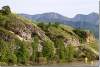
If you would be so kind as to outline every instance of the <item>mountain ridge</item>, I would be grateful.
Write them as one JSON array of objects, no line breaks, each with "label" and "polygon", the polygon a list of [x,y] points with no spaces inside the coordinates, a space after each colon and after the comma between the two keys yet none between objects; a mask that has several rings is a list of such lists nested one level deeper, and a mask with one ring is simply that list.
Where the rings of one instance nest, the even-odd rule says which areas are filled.
[{"label": "mountain ridge", "polygon": [[[78,21],[81,21],[81,22],[89,22],[89,23],[92,23],[95,24],[95,23],[98,24],[99,16],[98,13],[95,12],[92,12],[92,13],[86,15],[86,14],[77,14],[77,15],[75,15],[74,17],[71,18],[67,17],[60,14],[59,13],[55,13],[55,12],[47,12],[47,13],[42,13],[42,14],[29,15],[29,14],[17,14],[25,17],[32,20],[37,20],[37,21],[48,21],[48,22],[51,21],[52,22],[52,21],[55,21],[56,22],[56,21],[61,21],[63,23],[67,22],[67,21],[71,21],[71,22],[78,22]],[[94,23],[94,22],[96,22]]]},{"label": "mountain ridge", "polygon": [[82,14],[78,14],[72,18],[69,18],[54,12],[49,12],[47,13],[32,15],[22,14],[18,14],[22,16],[23,16],[29,19],[38,21],[43,22],[47,22],[45,23],[50,22],[52,23],[56,22],[67,25],[69,25],[76,28],[81,28],[88,29],[94,33],[97,38],[98,38],[99,34],[98,33],[99,29],[98,31],[99,26],[98,23],[99,25],[98,19],[99,21],[99,17],[98,13],[93,12],[89,14],[86,15]]},{"label": "mountain ridge", "polygon": [[47,64],[64,63],[79,61],[79,62],[83,62],[85,57],[90,61],[99,60],[98,50],[96,38],[94,36],[89,30],[77,29],[67,25],[55,23],[47,23],[49,24],[41,23],[34,23],[34,21],[31,21],[23,17],[12,13],[9,6],[4,6],[0,11],[0,65],[3,66],[15,66],[13,65],[22,66],[26,65],[29,66]]}]

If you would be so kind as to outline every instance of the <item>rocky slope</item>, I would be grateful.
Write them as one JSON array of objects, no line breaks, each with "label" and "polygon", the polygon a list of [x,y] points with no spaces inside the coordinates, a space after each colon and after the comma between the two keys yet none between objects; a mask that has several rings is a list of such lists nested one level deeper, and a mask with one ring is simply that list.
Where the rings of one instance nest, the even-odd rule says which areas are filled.
[{"label": "rocky slope", "polygon": [[[49,62],[52,61],[61,62],[63,60],[64,63],[65,61],[66,60],[71,61],[74,56],[74,54],[70,52],[74,52],[73,48],[74,46],[77,47],[82,45],[80,44],[90,44],[95,42],[96,41],[94,36],[90,31],[77,29],[73,28],[73,27],[61,24],[55,24],[57,23],[50,24],[52,23],[47,24],[41,23],[36,24],[32,21],[20,16],[14,15],[16,14],[11,13],[10,8],[7,6],[6,6],[1,10],[0,11],[0,62],[4,62],[8,64],[10,63],[15,64],[19,63],[22,64],[29,64],[40,63],[45,64],[45,62],[51,63]],[[71,54],[71,56],[67,54],[67,53]],[[77,55],[76,53],[75,55]],[[87,56],[86,54],[85,56]],[[57,59],[58,58],[60,59]]]},{"label": "rocky slope", "polygon": [[51,12],[47,13],[39,14],[34,15],[22,14],[20,14],[20,15],[32,20],[34,20],[46,23],[49,22],[53,23],[56,22],[63,24],[69,25],[76,28],[81,28],[88,29],[94,33],[96,38],[98,38],[99,34],[98,35],[99,27],[98,23],[99,24],[98,22],[99,20],[99,15],[98,14],[94,12],[87,15],[81,14],[77,14],[75,17],[71,18],[66,17],[61,15],[57,13]]}]

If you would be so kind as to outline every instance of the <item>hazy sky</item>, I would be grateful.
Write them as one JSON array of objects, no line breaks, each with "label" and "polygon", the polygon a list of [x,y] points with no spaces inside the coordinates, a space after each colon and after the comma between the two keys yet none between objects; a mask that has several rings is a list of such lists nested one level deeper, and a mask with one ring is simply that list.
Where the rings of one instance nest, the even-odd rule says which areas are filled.
[{"label": "hazy sky", "polygon": [[32,14],[32,15],[37,14],[48,12],[56,12],[68,17],[72,17],[76,15],[77,14],[88,14],[92,12],[100,12],[98,11],[99,9],[99,0],[0,0],[0,8],[5,5],[9,5],[11,7],[12,11],[13,12],[17,13],[21,13]]}]

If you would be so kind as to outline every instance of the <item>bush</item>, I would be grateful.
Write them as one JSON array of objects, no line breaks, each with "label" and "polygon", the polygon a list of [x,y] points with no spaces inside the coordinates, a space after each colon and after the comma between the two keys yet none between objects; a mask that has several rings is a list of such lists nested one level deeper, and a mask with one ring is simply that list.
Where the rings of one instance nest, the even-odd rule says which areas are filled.
[{"label": "bush", "polygon": [[75,53],[75,51],[74,46],[70,45],[69,44],[66,48],[66,59],[69,63],[70,62],[73,60]]},{"label": "bush", "polygon": [[8,50],[9,50],[7,45],[8,45],[4,40],[0,39],[0,61],[3,62],[7,62],[7,56]]},{"label": "bush", "polygon": [[53,60],[54,56],[54,45],[51,41],[47,40],[46,42],[45,40],[43,47],[43,49],[42,53],[43,51],[43,56],[47,58],[48,61]]},{"label": "bush", "polygon": [[73,32],[80,37],[79,38],[79,39],[81,43],[85,42],[86,40],[86,32],[83,30],[78,29],[74,29]]},{"label": "bush", "polygon": [[39,23],[38,25],[41,29],[42,27],[42,30],[47,31],[48,26],[44,23]]},{"label": "bush", "polygon": [[65,46],[62,38],[58,38],[60,39],[56,39],[55,42],[55,46],[57,50],[57,52],[56,52],[60,60],[64,61],[66,56],[65,55]]},{"label": "bush", "polygon": [[60,23],[58,22],[56,22],[52,25],[55,26],[57,29],[59,27]]},{"label": "bush", "polygon": [[0,26],[5,27],[5,23],[7,22],[8,18],[6,16],[0,15]]},{"label": "bush", "polygon": [[17,58],[15,54],[13,54],[9,53],[7,57],[8,57],[7,62],[7,63],[12,64],[17,64]]},{"label": "bush", "polygon": [[7,42],[3,40],[0,40],[0,62],[11,63],[12,64],[16,64],[17,62],[17,58],[15,54],[13,53],[15,52],[10,50],[14,48],[10,48],[12,44],[10,44]]},{"label": "bush", "polygon": [[0,62],[0,66],[6,66],[9,65],[5,62]]},{"label": "bush", "polygon": [[7,15],[11,14],[11,11],[9,6],[3,6],[2,9],[2,14]]},{"label": "bush", "polygon": [[17,61],[18,63],[27,64],[29,60],[29,56],[30,58],[29,53],[27,46],[27,44],[26,43],[21,41],[17,41],[16,45],[17,47],[16,51]]},{"label": "bush", "polygon": [[38,63],[41,64],[47,64],[47,58],[43,57],[39,57],[38,59]]},{"label": "bush", "polygon": [[37,63],[36,62],[38,58],[37,54],[38,50],[39,38],[36,36],[35,36],[33,41],[32,44],[33,51],[32,54],[32,59],[33,63]]}]

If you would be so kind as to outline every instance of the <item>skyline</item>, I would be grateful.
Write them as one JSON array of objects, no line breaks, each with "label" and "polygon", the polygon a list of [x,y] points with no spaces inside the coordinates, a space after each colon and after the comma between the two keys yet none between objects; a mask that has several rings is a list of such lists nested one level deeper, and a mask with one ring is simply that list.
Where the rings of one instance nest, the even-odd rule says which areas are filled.
[{"label": "skyline", "polygon": [[10,6],[10,7],[12,11],[12,12],[17,13],[21,13],[33,15],[38,14],[50,12],[55,12],[67,17],[73,17],[77,14],[85,14],[85,15],[89,14],[93,12],[99,13],[99,0],[73,0],[75,1],[71,0],[58,0],[60,1],[56,0],[35,0],[37,1],[29,0],[19,0],[21,1],[15,0],[0,0],[0,10],[1,8],[2,7],[6,5]]}]

